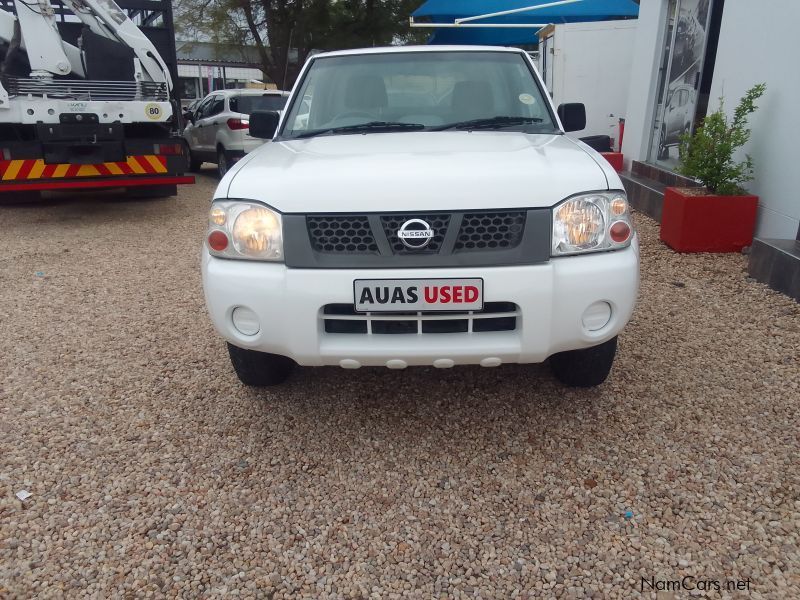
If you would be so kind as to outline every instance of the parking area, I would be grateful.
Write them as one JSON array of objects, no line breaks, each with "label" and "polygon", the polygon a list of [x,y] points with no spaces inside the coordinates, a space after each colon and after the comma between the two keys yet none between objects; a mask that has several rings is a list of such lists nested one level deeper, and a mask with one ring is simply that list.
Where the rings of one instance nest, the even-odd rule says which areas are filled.
[{"label": "parking area", "polygon": [[[0,266],[0,597],[229,596],[281,598],[391,598],[406,594],[417,598],[655,597],[659,583],[684,579],[749,582],[741,598],[800,598],[800,427],[800,304],[746,278],[746,257],[739,255],[677,255],[659,243],[656,223],[637,214],[642,246],[642,286],[635,316],[620,340],[620,351],[609,382],[594,390],[571,390],[556,383],[546,366],[389,370],[300,369],[285,386],[256,392],[240,385],[205,311],[199,271],[199,250],[215,178],[205,175],[169,200],[125,200],[100,194],[46,201],[39,205],[0,206],[3,249]],[[21,489],[33,494],[24,503],[14,496]]]}]

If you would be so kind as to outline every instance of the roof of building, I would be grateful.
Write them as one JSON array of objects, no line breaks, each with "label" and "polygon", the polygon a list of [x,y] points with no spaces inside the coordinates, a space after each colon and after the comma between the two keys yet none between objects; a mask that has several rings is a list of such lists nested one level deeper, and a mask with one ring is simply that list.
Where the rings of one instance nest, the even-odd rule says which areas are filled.
[{"label": "roof of building", "polygon": [[[421,21],[427,19],[429,23],[441,23],[443,27],[433,29],[433,34],[429,40],[429,44],[529,45],[538,44],[536,31],[542,24],[611,20],[637,17],[639,8],[638,0],[575,0],[565,3],[547,0],[429,0],[413,12],[413,17]],[[460,26],[455,26],[455,19],[470,19]],[[508,24],[516,27],[507,28]],[[490,27],[495,24],[501,27]]]},{"label": "roof of building", "polygon": [[261,67],[261,61],[257,48],[253,46],[243,46],[231,44],[221,44],[209,42],[189,41],[183,41],[177,40],[176,45],[177,58],[179,63],[219,64],[229,66],[244,66]]}]

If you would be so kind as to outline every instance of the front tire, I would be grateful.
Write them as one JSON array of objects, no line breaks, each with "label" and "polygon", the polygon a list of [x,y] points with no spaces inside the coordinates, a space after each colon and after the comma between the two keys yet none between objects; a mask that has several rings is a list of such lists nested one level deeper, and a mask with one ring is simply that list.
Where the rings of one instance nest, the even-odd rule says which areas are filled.
[{"label": "front tire", "polygon": [[658,147],[658,151],[657,158],[660,160],[665,160],[669,158],[669,150],[666,140],[667,136],[665,128],[662,127],[660,133]]},{"label": "front tire", "polygon": [[558,380],[567,386],[576,387],[593,387],[602,383],[607,379],[615,358],[617,346],[617,336],[599,345],[590,348],[563,352],[550,356],[551,369]]},{"label": "front tire", "polygon": [[0,205],[5,204],[23,204],[37,202],[41,200],[42,196],[40,191],[15,191],[13,192],[0,192]]},{"label": "front tire", "polygon": [[217,151],[217,168],[218,174],[220,179],[224,177],[230,167],[230,159],[228,154],[223,147],[219,147]]},{"label": "front tire", "polygon": [[296,363],[287,357],[243,349],[228,343],[228,351],[232,365],[240,381],[245,385],[259,387],[278,385],[285,382],[295,368]]},{"label": "front tire", "polygon": [[195,156],[195,155],[190,149],[189,154],[189,169],[191,172],[198,173],[200,172],[203,161]]},{"label": "front tire", "polygon": [[136,199],[154,199],[167,198],[177,196],[178,192],[177,185],[174,184],[170,185],[159,185],[153,186],[128,188],[126,191],[129,198]]}]

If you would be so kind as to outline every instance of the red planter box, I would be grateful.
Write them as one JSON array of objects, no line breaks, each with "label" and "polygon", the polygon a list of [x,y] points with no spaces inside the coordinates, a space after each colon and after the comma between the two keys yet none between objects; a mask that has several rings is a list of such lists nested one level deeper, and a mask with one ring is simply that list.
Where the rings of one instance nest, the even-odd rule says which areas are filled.
[{"label": "red planter box", "polygon": [[758,197],[750,195],[742,196],[693,195],[685,192],[694,188],[675,188],[667,187],[665,192],[660,233],[660,239],[677,252],[738,252],[752,243],[757,211]]},{"label": "red planter box", "polygon": [[601,154],[617,172],[622,172],[624,167],[623,166],[623,154],[619,152],[602,152]]}]

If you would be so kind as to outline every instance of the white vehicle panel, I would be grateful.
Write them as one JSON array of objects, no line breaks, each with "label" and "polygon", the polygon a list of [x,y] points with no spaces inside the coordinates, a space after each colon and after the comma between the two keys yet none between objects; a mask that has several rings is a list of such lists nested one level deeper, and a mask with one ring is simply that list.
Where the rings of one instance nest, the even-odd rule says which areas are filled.
[{"label": "white vehicle panel", "polygon": [[[620,332],[631,316],[638,291],[638,245],[635,239],[632,246],[621,251],[555,259],[540,265],[509,267],[447,269],[362,269],[336,270],[292,269],[280,264],[214,258],[203,249],[202,272],[206,302],[216,329],[228,341],[240,347],[287,356],[306,366],[340,365],[342,361],[355,360],[364,366],[387,366],[388,361],[401,360],[410,365],[431,365],[438,359],[450,359],[456,364],[479,364],[486,358],[498,358],[503,362],[541,362],[555,352],[592,346],[604,342]],[[486,302],[513,302],[519,306],[524,327],[513,331],[481,334],[481,339],[465,343],[463,334],[442,334],[421,336],[325,334],[320,327],[321,309],[326,303],[353,303],[353,282],[359,278],[483,278]],[[585,331],[579,316],[597,300],[611,303],[613,315],[608,324],[598,331]],[[232,311],[239,306],[250,308],[264,325],[256,336],[244,336],[237,331],[231,320]]]},{"label": "white vehicle panel", "polygon": [[[272,142],[258,149],[247,163],[246,175],[234,168],[219,185],[216,196],[260,200],[282,212],[368,211],[396,210],[400,206],[404,211],[551,206],[578,191],[605,190],[610,187],[604,169],[581,147],[562,135],[529,135],[518,132],[415,132],[360,135],[324,136],[301,140]],[[614,188],[622,189],[616,179]],[[266,189],[263,181],[271,182]]]},{"label": "white vehicle panel", "polygon": [[99,123],[138,123],[145,122],[156,123],[168,121],[172,116],[172,105],[168,102],[144,101],[118,101],[106,100],[100,101],[64,100],[36,97],[17,98],[9,103],[8,110],[0,111],[0,122],[28,124],[45,123],[59,123],[61,113],[92,113],[98,116]]},{"label": "white vehicle panel", "polygon": [[[323,66],[330,78],[315,77],[313,59],[304,66],[273,140],[245,156],[219,182],[211,215],[208,245],[203,248],[202,275],[207,306],[216,329],[233,347],[291,359],[302,366],[381,366],[392,368],[420,365],[444,368],[459,364],[538,363],[554,355],[598,347],[615,352],[617,336],[633,313],[639,285],[639,249],[620,179],[611,166],[591,148],[566,136],[553,104],[527,54],[515,49],[468,47],[405,47],[332,52],[314,58],[339,57]],[[428,104],[402,104],[405,76],[415,77],[419,62],[436,63],[437,58],[381,58],[375,54],[451,52],[464,54],[429,69],[436,94]],[[531,69],[530,81],[524,65],[494,89],[500,101],[480,87],[490,85],[475,74],[476,59],[468,53],[518,53]],[[531,107],[534,93],[541,93],[540,113],[515,112],[519,102]],[[389,85],[383,66],[406,68]],[[456,59],[465,64],[457,80],[449,69]],[[350,63],[348,56],[370,55],[369,61]],[[482,71],[490,79],[502,68],[493,66]],[[349,78],[337,78],[343,65],[352,70]],[[278,238],[278,254],[263,254]],[[285,215],[277,217],[255,203],[261,203]],[[513,61],[483,56],[492,65]],[[509,87],[515,90],[504,104],[502,95]],[[441,120],[424,123],[417,115]]]}]

